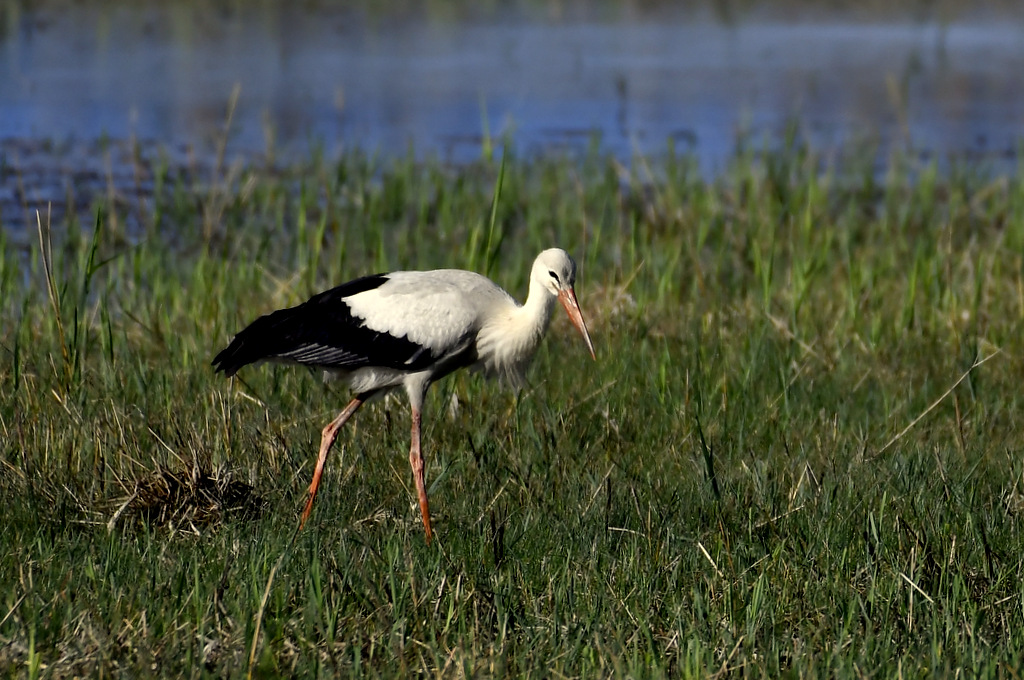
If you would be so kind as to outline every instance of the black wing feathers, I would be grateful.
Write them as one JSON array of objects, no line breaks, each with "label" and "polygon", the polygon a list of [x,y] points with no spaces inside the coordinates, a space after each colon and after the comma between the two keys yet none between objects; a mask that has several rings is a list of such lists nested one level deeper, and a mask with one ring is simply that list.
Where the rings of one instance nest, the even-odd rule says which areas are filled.
[{"label": "black wing feathers", "polygon": [[434,358],[429,350],[410,340],[367,328],[361,318],[353,316],[345,298],[379,287],[389,280],[386,274],[378,274],[360,278],[316,295],[301,305],[277,311],[259,318],[237,334],[228,347],[221,351],[212,362],[216,369],[231,376],[243,366],[262,360],[279,359],[322,368],[353,369],[368,366],[376,366],[408,370],[419,370],[431,364]]}]

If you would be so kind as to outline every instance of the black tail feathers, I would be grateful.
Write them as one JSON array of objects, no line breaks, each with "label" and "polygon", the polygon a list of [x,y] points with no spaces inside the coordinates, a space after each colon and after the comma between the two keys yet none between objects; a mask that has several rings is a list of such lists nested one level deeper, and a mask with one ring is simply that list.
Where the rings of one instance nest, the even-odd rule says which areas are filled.
[{"label": "black tail feathers", "polygon": [[246,355],[251,353],[246,351],[246,344],[243,338],[239,335],[224,349],[218,353],[211,363],[216,372],[224,372],[227,377],[231,377],[242,367],[257,360],[254,358],[246,358]]},{"label": "black tail feathers", "polygon": [[258,318],[236,335],[229,345],[216,355],[211,363],[217,372],[224,372],[227,377],[231,377],[242,367],[262,360],[271,358],[280,353],[282,340],[282,326],[287,326],[286,317],[294,313],[292,309],[284,309]]}]

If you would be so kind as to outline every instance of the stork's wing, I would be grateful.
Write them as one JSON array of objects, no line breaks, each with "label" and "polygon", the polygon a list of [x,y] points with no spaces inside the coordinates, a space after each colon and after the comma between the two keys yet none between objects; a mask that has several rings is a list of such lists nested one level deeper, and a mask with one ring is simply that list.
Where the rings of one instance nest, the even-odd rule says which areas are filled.
[{"label": "stork's wing", "polygon": [[213,365],[231,376],[244,365],[266,359],[281,359],[328,369],[354,369],[366,366],[375,366],[414,371],[424,369],[441,357],[465,348],[475,331],[477,313],[460,288],[428,276],[430,272],[406,272],[363,277],[316,295],[300,306],[277,311],[256,320],[237,335],[229,346],[214,358]]}]

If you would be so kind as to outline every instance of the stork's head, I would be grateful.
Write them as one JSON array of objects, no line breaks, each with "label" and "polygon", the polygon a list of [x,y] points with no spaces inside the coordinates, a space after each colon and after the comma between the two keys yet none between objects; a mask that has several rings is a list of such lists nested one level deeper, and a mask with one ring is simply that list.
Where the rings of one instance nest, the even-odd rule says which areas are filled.
[{"label": "stork's head", "polygon": [[548,291],[555,296],[565,309],[571,322],[581,334],[592,357],[596,360],[594,349],[575,294],[574,287],[576,276],[576,264],[567,252],[556,247],[542,251],[533,264],[531,276],[534,281],[540,284]]}]

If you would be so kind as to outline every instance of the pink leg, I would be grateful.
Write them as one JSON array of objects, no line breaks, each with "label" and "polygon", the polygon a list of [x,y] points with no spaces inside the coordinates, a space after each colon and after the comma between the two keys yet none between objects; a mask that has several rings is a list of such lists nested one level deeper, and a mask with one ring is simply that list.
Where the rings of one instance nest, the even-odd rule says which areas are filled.
[{"label": "pink leg", "polygon": [[420,441],[420,435],[421,415],[419,409],[413,407],[412,414],[410,460],[415,482],[424,526],[426,534],[426,544],[430,543],[432,536],[430,517],[427,493],[425,487],[424,461],[421,450]]},{"label": "pink leg", "polygon": [[338,433],[342,427],[366,400],[367,395],[360,395],[353,399],[337,417],[322,430],[322,439],[318,459],[314,474],[309,490],[309,497],[302,514],[300,524],[300,530],[310,516],[324,467],[327,455]]}]

